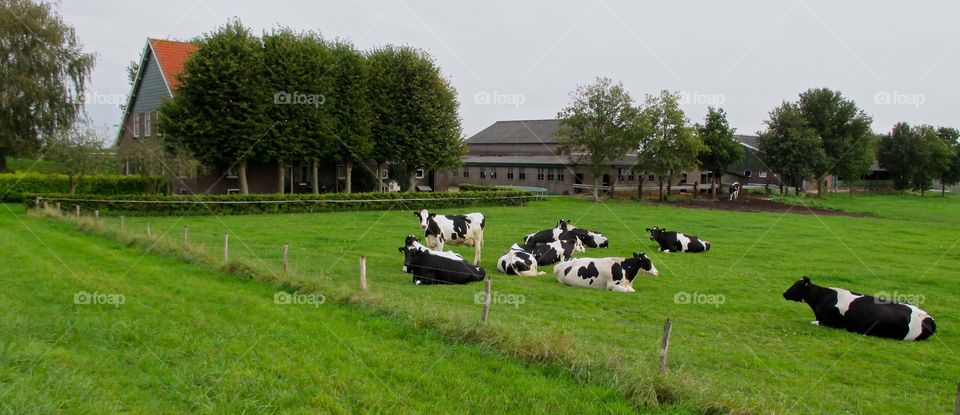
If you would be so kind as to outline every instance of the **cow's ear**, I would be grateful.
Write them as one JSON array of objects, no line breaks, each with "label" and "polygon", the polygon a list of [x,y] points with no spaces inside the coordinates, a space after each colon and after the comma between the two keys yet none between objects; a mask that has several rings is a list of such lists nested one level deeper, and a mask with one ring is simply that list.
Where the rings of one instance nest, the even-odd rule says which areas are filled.
[{"label": "cow's ear", "polygon": [[803,276],[802,279],[804,283],[804,285],[809,285],[811,282],[810,278],[807,276]]},{"label": "cow's ear", "polygon": [[414,216],[420,217],[418,216],[420,216],[419,212],[415,211],[413,212],[412,212]]},{"label": "cow's ear", "polygon": [[436,216],[436,214],[435,213],[431,213],[427,216],[430,218],[432,218]]}]

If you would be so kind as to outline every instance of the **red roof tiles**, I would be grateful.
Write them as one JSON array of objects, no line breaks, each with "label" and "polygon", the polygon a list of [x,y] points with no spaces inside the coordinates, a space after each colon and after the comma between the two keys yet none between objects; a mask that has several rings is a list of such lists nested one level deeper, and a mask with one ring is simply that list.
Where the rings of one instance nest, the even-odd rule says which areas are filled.
[{"label": "red roof tiles", "polygon": [[179,86],[179,81],[175,78],[183,69],[185,61],[198,49],[196,45],[189,43],[174,41],[155,39],[149,39],[150,44],[171,90],[175,90]]}]

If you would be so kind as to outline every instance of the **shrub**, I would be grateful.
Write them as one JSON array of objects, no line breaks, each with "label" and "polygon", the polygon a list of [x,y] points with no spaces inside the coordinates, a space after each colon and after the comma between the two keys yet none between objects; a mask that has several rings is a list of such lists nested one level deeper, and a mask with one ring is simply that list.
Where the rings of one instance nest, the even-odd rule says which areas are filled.
[{"label": "shrub", "polygon": [[491,185],[487,185],[466,183],[461,183],[458,187],[461,191],[465,192],[470,191],[495,191],[500,190],[495,186]]},{"label": "shrub", "polygon": [[[538,196],[527,192],[515,190],[500,190],[451,193],[440,192],[430,193],[364,193],[290,194],[212,195],[111,195],[107,196],[87,195],[73,196],[61,194],[51,194],[39,195],[49,204],[60,202],[65,209],[69,209],[78,203],[84,211],[99,210],[103,213],[142,215],[164,215],[255,214],[316,212],[334,211],[399,209],[408,210],[453,208],[467,206],[521,206]],[[23,203],[30,209],[34,204],[34,198],[24,198]]]},{"label": "shrub", "polygon": [[[33,200],[33,195],[51,193],[64,194],[69,192],[69,176],[61,174],[11,173],[13,174],[0,174],[0,202],[19,202],[25,199]],[[164,179],[159,177],[150,177],[115,175],[96,175],[94,176],[85,176],[79,183],[76,190],[76,194],[95,195],[121,195],[151,193],[152,189],[164,188]]]}]

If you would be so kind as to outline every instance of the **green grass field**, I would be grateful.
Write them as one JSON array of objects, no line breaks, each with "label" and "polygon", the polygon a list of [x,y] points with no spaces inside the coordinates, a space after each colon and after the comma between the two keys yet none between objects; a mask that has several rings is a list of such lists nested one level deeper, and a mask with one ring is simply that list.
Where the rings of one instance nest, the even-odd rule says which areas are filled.
[{"label": "green grass field", "polygon": [[[877,213],[881,216],[867,218],[697,210],[623,201],[599,204],[573,199],[554,199],[519,208],[482,208],[487,220],[484,265],[494,280],[494,292],[504,299],[522,298],[522,304],[494,304],[485,332],[496,336],[469,339],[526,362],[554,362],[570,371],[583,385],[609,383],[641,406],[674,401],[704,409],[720,407],[767,413],[950,413],[960,377],[960,337],[956,330],[960,270],[960,198],[861,196],[850,200],[837,196],[822,201],[798,200],[794,203]],[[434,327],[448,339],[468,336],[481,310],[475,299],[482,286],[415,287],[401,270],[402,256],[396,251],[405,235],[420,233],[411,211],[399,206],[393,211],[261,216],[162,218],[126,218],[128,231],[142,235],[146,222],[175,245],[184,226],[189,226],[192,244],[212,258],[219,257],[224,231],[230,234],[231,258],[266,271],[275,279],[307,279],[332,296],[357,290],[357,259],[366,255],[374,308],[384,311],[393,321],[412,327]],[[622,256],[643,250],[651,255],[662,276],[642,276],[635,282],[636,294],[624,294],[562,286],[551,276],[519,277],[496,274],[494,262],[503,250],[529,232],[553,226],[558,218],[571,218],[578,226],[603,232],[612,240],[610,249],[587,251],[588,256]],[[780,294],[801,275],[808,275],[817,283],[872,294],[884,292],[915,300],[937,319],[939,332],[926,342],[902,342],[861,336],[808,324],[814,318],[807,305],[785,301]],[[714,245],[707,254],[663,254],[647,237],[643,229],[655,225],[699,235]],[[670,374],[664,379],[655,375],[662,324],[668,316],[674,323],[670,354]],[[280,269],[281,245],[290,243],[291,275],[284,275]],[[473,249],[454,247],[469,258]],[[116,218],[106,224],[116,230]]]},{"label": "green grass field", "polygon": [[[629,413],[635,407],[623,396],[604,388],[579,385],[566,371],[522,364],[472,344],[451,343],[431,330],[413,330],[354,306],[320,302],[320,297],[301,297],[287,305],[273,302],[277,289],[199,265],[148,254],[110,239],[82,234],[67,223],[22,218],[22,208],[9,205],[0,209],[0,250],[2,256],[0,301],[0,412],[5,413],[372,413]],[[100,294],[100,304],[82,300],[83,292]]]}]

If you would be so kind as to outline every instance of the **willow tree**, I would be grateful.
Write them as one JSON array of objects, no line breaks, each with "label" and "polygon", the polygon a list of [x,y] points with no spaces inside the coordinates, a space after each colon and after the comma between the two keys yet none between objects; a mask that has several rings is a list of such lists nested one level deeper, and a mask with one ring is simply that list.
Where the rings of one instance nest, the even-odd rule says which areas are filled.
[{"label": "willow tree", "polygon": [[45,138],[52,138],[69,130],[82,113],[82,103],[87,83],[95,63],[94,56],[85,52],[73,28],[65,23],[55,10],[52,2],[37,3],[29,0],[2,0],[0,4],[0,127],[0,172],[6,172],[6,157],[9,153],[30,154],[39,149]]}]

